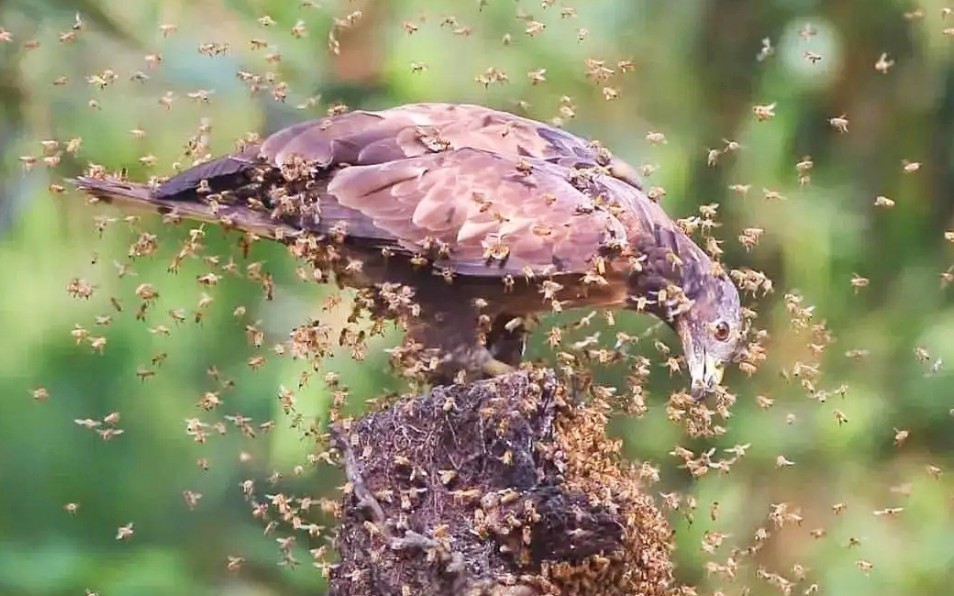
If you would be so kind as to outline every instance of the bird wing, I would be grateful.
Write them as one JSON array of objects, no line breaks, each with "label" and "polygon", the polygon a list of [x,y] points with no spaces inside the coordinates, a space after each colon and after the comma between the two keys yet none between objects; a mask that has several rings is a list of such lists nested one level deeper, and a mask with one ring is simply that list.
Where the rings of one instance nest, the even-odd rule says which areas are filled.
[{"label": "bird wing", "polygon": [[[322,233],[341,223],[352,239],[409,253],[421,253],[436,241],[453,250],[447,265],[458,272],[473,275],[497,275],[543,269],[570,272],[583,272],[603,245],[624,239],[641,254],[646,255],[649,268],[669,275],[679,259],[706,266],[708,258],[675,224],[656,203],[644,195],[637,173],[601,148],[556,127],[477,105],[426,103],[405,105],[380,111],[356,111],[303,122],[281,130],[239,152],[199,165],[164,182],[152,196],[152,200],[196,207],[197,189],[206,182],[214,193],[253,184],[264,169],[274,171],[302,159],[312,168],[321,222],[297,221],[293,225]],[[508,255],[487,267],[488,252]],[[257,213],[255,228],[260,231],[264,214]],[[230,220],[240,220],[234,207],[229,207]],[[518,171],[518,167],[530,166],[530,173]]]},{"label": "bird wing", "polygon": [[412,255],[444,250],[448,257],[437,263],[456,272],[474,276],[534,273],[583,273],[590,270],[598,256],[626,244],[627,231],[611,210],[612,197],[592,192],[597,188],[612,190],[594,181],[587,186],[571,182],[573,172],[559,165],[540,160],[522,160],[477,149],[467,148],[376,164],[345,167],[334,172],[320,201],[321,227],[343,226],[347,235],[359,234],[361,243],[369,241]]},{"label": "bird wing", "polygon": [[218,178],[230,179],[262,162],[279,166],[298,156],[322,168],[332,168],[340,164],[373,165],[452,149],[472,148],[515,157],[537,158],[569,167],[605,165],[609,174],[638,189],[642,189],[642,182],[634,169],[595,144],[553,126],[505,112],[477,105],[438,103],[416,103],[378,111],[355,111],[302,122],[283,129],[238,153],[213,160],[172,178],[160,186],[159,194],[165,196],[191,191],[203,180],[213,182]]},{"label": "bird wing", "polygon": [[101,177],[80,177],[76,182],[81,189],[104,200],[201,221],[227,222],[229,226],[274,238],[289,238],[301,231],[343,238],[356,248],[377,252],[384,248],[409,257],[420,255],[459,274],[471,276],[494,276],[534,274],[582,274],[592,270],[598,256],[626,247],[628,230],[616,216],[621,194],[633,189],[612,178],[598,175],[581,177],[578,171],[538,159],[521,159],[477,149],[465,148],[370,165],[348,166],[319,171],[313,185],[300,200],[300,211],[274,218],[265,210],[233,199],[223,203],[208,203],[193,193],[164,196],[141,184]]},{"label": "bird wing", "polygon": [[365,165],[421,155],[441,149],[475,148],[509,156],[530,157],[558,163],[567,167],[602,165],[610,166],[611,173],[637,188],[641,188],[639,177],[631,167],[610,155],[608,151],[591,142],[558,128],[510,113],[472,104],[417,103],[404,105],[376,112],[358,111],[299,124],[273,135],[263,144],[263,153],[280,164],[285,157],[306,149],[315,153],[314,158],[325,164],[342,163]]}]

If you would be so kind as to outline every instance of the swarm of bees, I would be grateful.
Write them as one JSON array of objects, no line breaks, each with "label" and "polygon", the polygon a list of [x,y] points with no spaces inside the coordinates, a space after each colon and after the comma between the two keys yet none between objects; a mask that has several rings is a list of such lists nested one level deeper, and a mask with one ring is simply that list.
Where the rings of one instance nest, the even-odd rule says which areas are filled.
[{"label": "swarm of bees", "polygon": [[[747,535],[728,531],[724,503],[702,501],[691,484],[747,466],[760,466],[766,476],[783,479],[807,464],[798,454],[771,452],[758,464],[750,453],[763,449],[755,440],[726,448],[737,435],[737,403],[751,401],[759,415],[798,428],[813,414],[792,397],[823,410],[830,432],[849,432],[863,419],[849,398],[853,389],[826,376],[825,361],[838,357],[860,368],[872,353],[866,348],[842,345],[811,297],[795,289],[780,290],[761,268],[782,231],[759,219],[762,208],[782,210],[824,182],[823,163],[832,158],[815,149],[785,158],[792,186],[769,188],[756,179],[724,180],[725,205],[707,204],[677,224],[713,257],[748,258],[757,266],[724,266],[746,300],[747,340],[729,384],[760,383],[755,391],[722,391],[706,402],[678,390],[664,397],[657,389],[660,380],[686,369],[655,326],[639,334],[611,311],[562,312],[557,281],[535,279],[555,315],[538,321],[512,320],[507,330],[536,327],[541,357],[521,373],[542,383],[542,368],[554,369],[562,386],[583,399],[554,418],[552,442],[534,454],[558,467],[562,481],[589,498],[589,506],[622,511],[620,550],[588,554],[584,559],[551,561],[495,580],[501,586],[531,585],[543,593],[661,593],[679,583],[678,593],[696,594],[674,565],[672,529],[705,522],[699,537],[707,586],[765,585],[784,594],[821,592],[821,574],[799,561],[785,561],[785,571],[774,571],[780,542],[796,536],[830,541],[828,524],[852,513],[845,496],[827,494],[827,519],[814,503],[787,501],[768,503]],[[386,350],[390,331],[411,323],[422,314],[412,286],[398,284],[350,293],[333,286],[344,278],[361,276],[366,263],[341,255],[338,244],[303,235],[283,239],[294,262],[294,279],[324,286],[319,313],[301,319],[281,338],[261,319],[252,296],[246,304],[223,304],[221,287],[241,280],[267,301],[282,299],[283,283],[274,263],[260,259],[256,233],[231,234],[228,219],[169,234],[167,224],[182,224],[173,212],[156,221],[96,208],[92,229],[102,237],[112,229],[133,230],[125,254],[100,254],[115,278],[134,281],[125,295],[109,295],[114,285],[85,271],[62,281],[67,297],[102,309],[67,330],[78,349],[96,355],[115,349],[109,337],[116,321],[130,318],[141,323],[158,348],[129,372],[147,386],[170,367],[170,349],[163,343],[193,327],[222,323],[221,308],[242,331],[247,345],[244,366],[258,375],[283,358],[298,364],[298,376],[274,388],[281,418],[256,420],[233,409],[231,398],[242,387],[213,364],[207,370],[208,388],[195,395],[181,429],[200,447],[230,432],[254,440],[287,423],[310,440],[316,449],[289,472],[243,481],[239,489],[253,516],[276,545],[280,565],[297,567],[305,544],[312,564],[326,578],[342,581],[342,568],[332,562],[336,518],[361,537],[349,540],[416,553],[452,569],[456,526],[409,529],[406,519],[423,511],[426,490],[443,487],[468,515],[466,530],[493,543],[519,567],[537,556],[532,538],[538,503],[517,506],[519,490],[491,492],[462,482],[461,470],[420,467],[413,450],[394,452],[391,463],[410,487],[371,486],[355,471],[380,456],[350,413],[356,400],[341,374],[326,372],[330,357],[376,366],[386,361],[408,392],[432,398],[423,380],[439,366],[439,357],[411,340]],[[301,17],[288,21],[260,14],[251,40],[205,39],[194,50],[218,69],[224,58],[247,52],[255,58],[234,74],[248,94],[309,112],[344,114],[350,107],[307,92],[287,76],[291,45],[319,37],[330,55],[347,59],[350,40],[374,15],[349,7],[324,27],[309,2],[301,2]],[[89,73],[51,76],[51,85],[87,94],[90,110],[106,110],[118,87],[134,84],[147,91],[157,112],[200,110],[203,114],[175,164],[148,142],[160,134],[158,125],[136,124],[127,134],[143,147],[134,164],[158,176],[205,162],[213,155],[213,120],[226,92],[211,88],[159,89],[170,51],[164,46],[183,34],[179,23],[161,23],[156,44],[130,71],[101,64]],[[571,7],[547,0],[532,14],[518,7],[510,32],[495,40],[509,52],[563,36],[587,48],[594,35]],[[622,462],[623,442],[606,438],[610,412],[647,420],[655,413],[680,429],[677,445],[658,449],[657,460]],[[601,103],[625,99],[642,61],[602,50],[573,67]],[[468,74],[474,98],[508,91],[525,83],[537,93],[553,92],[557,67],[540,61],[519,70],[489,63]],[[422,14],[399,19],[398,32],[409,40],[436,34],[463,44],[475,43],[483,18],[475,11],[464,16]],[[18,160],[22,170],[61,169],[65,162],[96,161],[86,151],[89,138],[44,138]],[[710,173],[727,171],[759,149],[732,130],[689,152]],[[344,499],[284,493],[282,481],[306,477],[316,466],[345,468]],[[306,192],[308,163],[283,164],[289,195],[267,207],[285,216],[320,217],[298,198]],[[100,411],[74,419],[75,426],[118,449],[129,437],[122,413]],[[836,105],[816,121],[832,142],[852,139],[867,127],[862,109]],[[682,140],[664,125],[652,124],[636,135],[650,158],[663,163]],[[778,126],[794,107],[768,96],[745,106],[745,118],[757,128]],[[862,270],[832,282],[844,290],[844,300],[867,300],[885,288],[875,274]],[[879,218],[904,209],[909,197],[894,189],[878,189],[863,200]],[[168,257],[168,275],[189,273],[193,295],[172,292],[141,263]],[[907,356],[924,376],[944,374],[944,360],[931,346],[918,345]],[[556,126],[568,126],[591,101],[562,95],[549,119]],[[802,58],[818,69],[831,58],[811,44],[819,32],[808,23],[799,32]],[[325,420],[304,415],[299,403],[314,384],[330,398]],[[904,67],[903,57],[885,52],[871,56],[878,81],[888,81]],[[889,523],[912,513],[894,500],[864,510],[874,523]],[[79,14],[57,37],[58,44],[78,44],[89,31]],[[885,443],[903,451],[921,439],[900,421]],[[419,402],[391,394],[371,401],[376,416]],[[754,57],[760,68],[773,68],[781,46],[766,37]],[[146,538],[134,520],[114,528],[115,540],[133,544]],[[423,55],[406,66],[417,77],[435,77],[437,58]],[[0,27],[0,42],[36,50],[42,44]],[[480,413],[501,432],[519,418],[491,408]],[[881,563],[868,554],[851,558],[858,572],[875,576]],[[661,184],[646,184],[646,195],[667,206],[676,194]],[[899,166],[913,181],[933,164],[904,158]],[[42,386],[28,390],[34,401],[55,406],[59,395]],[[241,574],[248,554],[235,552],[222,559],[226,570]],[[238,239],[238,249],[223,255],[209,249],[224,234]],[[186,488],[179,495],[188,511],[203,507],[202,493]],[[756,313],[773,309],[781,330],[771,336]],[[506,261],[508,246],[503,242],[487,244],[487,259]],[[460,404],[448,397],[437,409],[449,419],[458,414]],[[917,487],[907,483],[891,488],[891,499],[903,499]],[[944,467],[929,463],[920,473],[937,482]],[[542,112],[525,98],[514,97],[513,106],[527,112]],[[260,141],[258,133],[246,133],[234,143],[240,148]],[[649,161],[636,169],[648,180],[661,167]],[[954,282],[954,265],[939,273],[942,289]],[[366,580],[366,572],[345,565],[355,586]],[[227,211],[228,201],[207,189],[206,197]],[[494,456],[510,467],[514,451],[504,449]],[[596,267],[585,282],[599,287],[603,273]],[[849,537],[845,549],[862,549],[862,537]],[[72,515],[84,514],[78,502],[63,506]],[[905,15],[910,22],[925,18],[919,8]],[[954,244],[954,230],[946,230],[939,242]],[[474,197],[490,213],[493,198]],[[52,194],[64,193],[66,184],[49,184]],[[213,463],[201,456],[195,466],[207,470]],[[436,272],[453,285],[454,271]],[[533,231],[541,237],[553,232],[542,225]],[[717,235],[722,227],[731,232],[726,242]],[[368,516],[355,524],[355,508]],[[329,234],[344,239],[346,228]],[[443,250],[436,241],[426,253]],[[333,424],[340,441],[327,434]]]}]

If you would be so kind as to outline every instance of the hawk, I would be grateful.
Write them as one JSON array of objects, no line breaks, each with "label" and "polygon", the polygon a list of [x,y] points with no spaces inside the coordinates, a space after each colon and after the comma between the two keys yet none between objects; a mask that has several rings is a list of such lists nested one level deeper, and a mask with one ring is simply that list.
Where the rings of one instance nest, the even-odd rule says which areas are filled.
[{"label": "hawk", "polygon": [[[407,330],[405,343],[439,355],[428,368],[432,378],[443,381],[500,374],[519,365],[533,315],[546,311],[582,307],[625,308],[644,311],[664,320],[680,337],[695,396],[706,394],[721,382],[725,364],[738,354],[742,339],[742,313],[737,289],[722,269],[676,225],[648,195],[636,171],[600,145],[540,122],[477,105],[418,103],[377,111],[351,111],[302,122],[240,147],[236,152],[201,163],[159,183],[142,184],[96,171],[73,181],[80,189],[103,201],[153,210],[177,218],[214,222],[298,247],[296,253],[332,270],[339,284],[359,289],[378,313],[403,320]],[[399,306],[413,296],[413,317]]]}]

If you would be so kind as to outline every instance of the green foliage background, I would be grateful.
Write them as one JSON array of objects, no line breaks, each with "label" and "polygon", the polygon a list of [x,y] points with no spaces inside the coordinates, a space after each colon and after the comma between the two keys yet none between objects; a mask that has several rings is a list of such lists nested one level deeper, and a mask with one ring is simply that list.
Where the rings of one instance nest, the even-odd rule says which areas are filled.
[{"label": "green foliage background", "polygon": [[[277,281],[276,299],[266,302],[257,283],[232,275],[207,292],[216,300],[201,323],[175,324],[165,313],[179,307],[192,314],[203,290],[195,278],[216,268],[194,258],[175,276],[165,271],[186,233],[147,218],[141,227],[160,232],[160,254],[133,262],[136,275],[119,278],[113,262],[126,262],[135,227],[115,222],[99,239],[92,217],[116,213],[46,189],[94,161],[139,178],[169,173],[204,116],[212,119],[211,151],[227,152],[246,131],[266,132],[324,111],[332,101],[366,109],[424,100],[478,102],[547,119],[557,116],[561,96],[572,97],[577,112],[566,128],[602,141],[630,163],[660,165],[649,181],[667,189],[663,204],[672,216],[690,216],[699,205],[719,202],[726,263],[767,271],[776,291],[758,303],[759,326],[770,331],[769,359],[751,379],[731,370],[726,381],[739,398],[724,438],[695,442],[665,416],[665,397],[685,379],[668,376],[650,340],[639,345],[655,362],[647,416],[614,421],[629,458],[659,466],[662,480],[649,490],[695,495],[698,509],[674,511],[679,579],[706,593],[776,593],[759,569],[797,580],[797,564],[808,571],[795,590],[818,584],[825,593],[946,594],[954,583],[954,389],[954,307],[939,275],[954,261],[954,248],[942,234],[954,226],[954,43],[938,0],[910,3],[888,0],[531,1],[491,0],[242,1],[0,0],[0,25],[13,39],[0,44],[0,431],[0,594],[227,594],[322,593],[324,584],[299,537],[300,568],[279,567],[276,534],[265,537],[238,485],[252,478],[262,494],[279,491],[336,498],[343,478],[331,468],[305,464],[314,447],[279,407],[278,387],[296,388],[305,364],[271,355],[256,373],[245,363],[254,353],[232,311],[244,304],[248,323],[260,321],[271,346],[309,317],[340,323],[341,309],[323,309],[324,289],[299,282],[283,249],[261,245],[252,250]],[[795,362],[812,362],[805,333],[792,328],[781,297],[796,288],[835,334],[815,385],[832,392],[826,401],[810,399],[792,372]],[[273,430],[248,439],[234,428],[199,445],[184,432],[186,418],[210,418],[194,404],[217,384],[205,372],[211,364],[236,383],[218,412],[277,422]],[[359,411],[367,399],[397,387],[386,371],[387,336],[359,363],[342,354],[326,363],[351,389],[349,409]],[[730,473],[692,478],[669,453],[675,443],[699,451],[752,444]],[[42,156],[41,140],[82,137],[82,149],[56,167],[24,171],[19,156]],[[706,561],[725,562],[735,548],[751,547],[760,526],[772,533],[732,580],[706,571]],[[236,71],[273,72],[289,84],[287,101],[276,102],[268,88],[252,96]],[[298,413],[324,421],[332,395],[315,380],[297,393]],[[587,77],[586,58],[633,61],[634,70],[599,84]],[[119,411],[124,434],[106,443],[73,419],[100,418]],[[147,281],[162,295],[145,322],[135,320],[134,289]],[[209,228],[207,253],[241,258],[233,237]],[[339,34],[341,54],[326,49],[333,20],[360,9],[363,18]],[[779,502],[800,513],[804,523],[774,530],[767,515]],[[108,337],[102,356],[71,338],[74,324]],[[76,276],[98,286],[88,302],[68,297],[65,287]],[[764,227],[762,242],[749,253],[736,240],[742,228]],[[724,139],[738,140],[743,148],[707,166],[707,149],[722,147]],[[490,66],[507,72],[509,82],[485,88],[474,80]],[[814,162],[810,186],[800,187],[794,165],[808,154]],[[110,296],[127,305],[108,327],[97,328],[94,317],[111,313]],[[706,531],[729,534],[712,556],[700,549]],[[86,79],[109,68],[119,77],[102,91]],[[209,58],[196,49],[205,42],[229,43],[227,54]],[[72,43],[57,42],[79,12],[84,23]],[[772,102],[777,116],[757,123],[751,107]],[[652,321],[625,315],[619,324],[636,333]],[[827,119],[846,114],[848,134],[835,132]],[[545,67],[546,82],[532,86],[526,72]],[[873,67],[883,52],[896,63],[883,74]],[[185,506],[182,492],[203,494],[194,512]],[[547,26],[532,37],[520,13]],[[117,542],[116,529],[132,521],[135,535]],[[238,573],[225,569],[228,555],[246,559]],[[161,67],[150,71],[143,56],[161,52]],[[873,206],[879,194],[897,201],[891,210]],[[200,89],[213,91],[207,104],[187,97]],[[289,31],[301,19],[309,34],[298,40]],[[647,143],[648,131],[664,132],[666,144]],[[731,184],[751,184],[745,198],[727,189]],[[168,111],[158,101],[168,90],[177,97]],[[923,163],[916,173],[904,174],[904,159]],[[871,279],[866,288],[852,288],[853,274]],[[169,337],[147,331],[160,323],[173,329]],[[155,377],[139,381],[138,368],[158,369]],[[763,188],[780,192],[786,200],[765,200]],[[758,408],[756,395],[776,400],[770,409]],[[166,38],[158,27],[173,22],[179,30]],[[890,506],[904,509],[893,517],[873,514]],[[859,361],[844,355],[857,348],[871,353]],[[618,100],[604,100],[604,86],[619,90]],[[628,391],[618,372],[603,378]],[[775,51],[758,61],[763,38]],[[817,32],[807,40],[798,35],[808,22]],[[251,38],[266,40],[269,49],[252,50]],[[32,399],[39,386],[48,389],[48,401]],[[917,346],[931,354],[927,363],[914,357]],[[161,351],[169,356],[158,368],[149,363]],[[139,69],[151,77],[143,83],[129,79]],[[278,51],[282,61],[268,64],[264,55]],[[894,443],[899,430],[911,433],[901,446]],[[538,339],[533,354],[551,357]],[[276,22],[269,28],[256,21],[266,14]],[[776,466],[780,454],[795,465]]]}]

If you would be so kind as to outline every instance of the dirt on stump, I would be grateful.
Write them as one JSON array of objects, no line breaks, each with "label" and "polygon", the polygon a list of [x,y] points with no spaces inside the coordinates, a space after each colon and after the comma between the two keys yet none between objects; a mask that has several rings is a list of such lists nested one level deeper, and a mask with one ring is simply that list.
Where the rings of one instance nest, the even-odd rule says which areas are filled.
[{"label": "dirt on stump", "polygon": [[436,388],[426,395],[408,397],[388,408],[333,427],[332,436],[348,478],[336,544],[341,560],[332,573],[330,594],[338,596],[379,595],[521,595],[552,594],[659,595],[672,592],[672,531],[650,496],[642,491],[637,471],[620,460],[619,443],[606,437],[606,408],[572,398],[550,371],[524,371],[487,381]]}]

